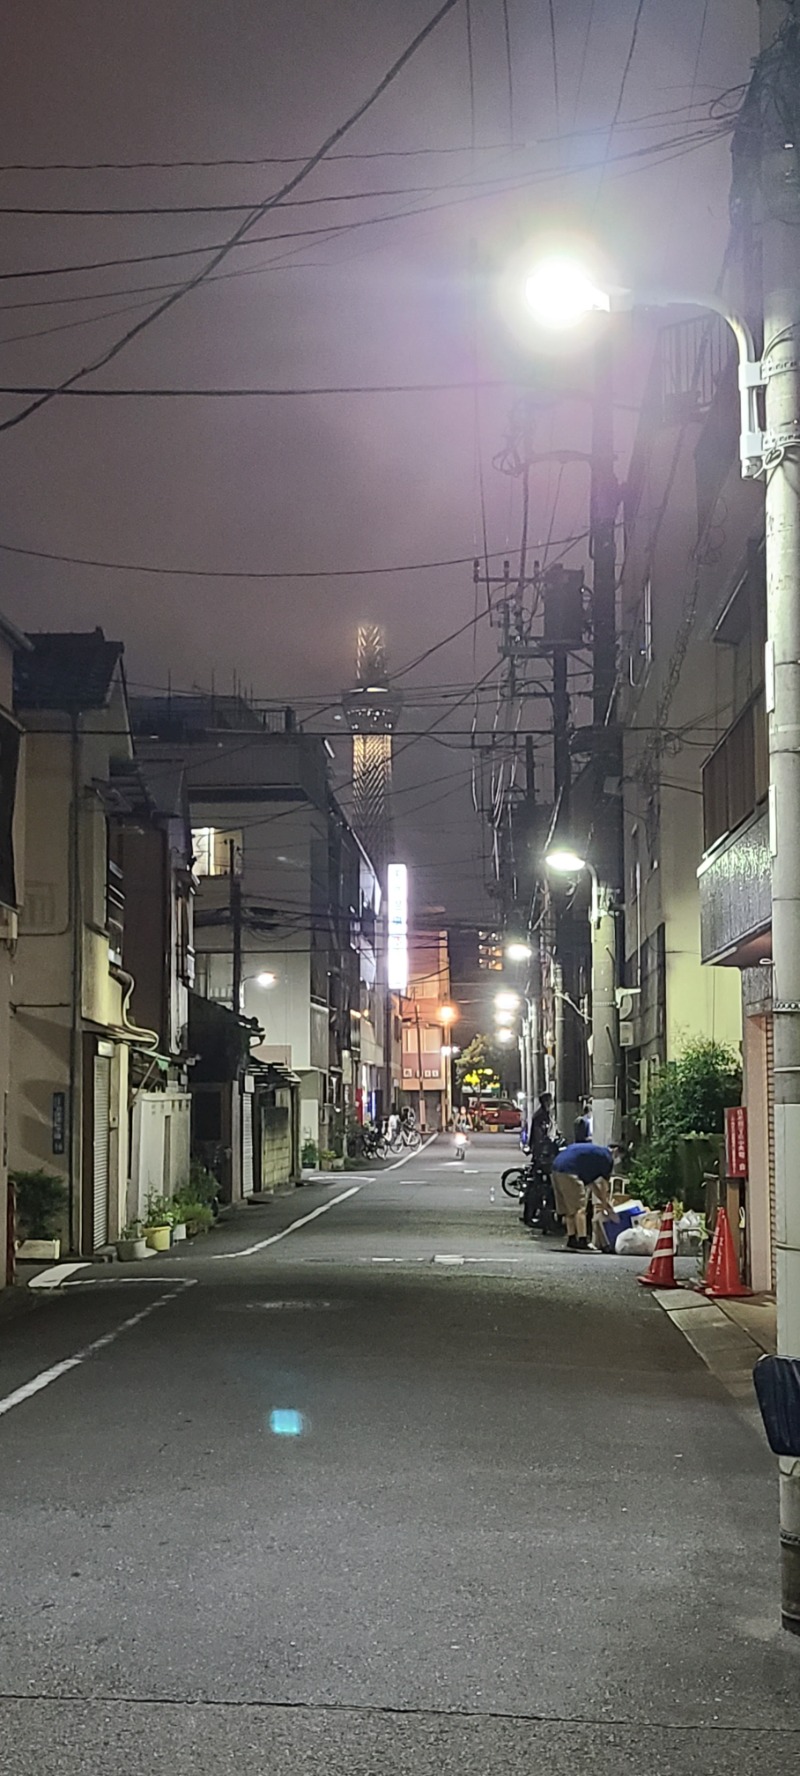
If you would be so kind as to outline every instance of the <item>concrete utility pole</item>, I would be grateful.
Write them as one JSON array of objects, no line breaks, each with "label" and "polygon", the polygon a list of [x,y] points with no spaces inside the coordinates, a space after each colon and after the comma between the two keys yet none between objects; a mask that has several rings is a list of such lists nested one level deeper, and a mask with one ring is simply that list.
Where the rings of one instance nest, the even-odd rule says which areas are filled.
[{"label": "concrete utility pole", "polygon": [[613,423],[613,339],[611,329],[602,330],[595,348],[595,379],[592,420],[591,547],[592,562],[593,698],[595,808],[599,815],[591,850],[596,861],[596,881],[593,885],[591,925],[592,971],[592,1029],[591,1080],[594,1141],[606,1145],[620,1136],[620,1052],[619,1048],[617,904],[621,885],[622,795],[610,797],[605,790],[606,779],[620,774],[619,745],[613,717],[616,688],[616,518],[620,493],[615,474]]},{"label": "concrete utility pole", "polygon": [[233,1011],[238,1015],[242,1012],[242,898],[240,865],[235,841],[229,841],[229,868],[230,872],[229,893],[229,905],[231,929],[232,957],[232,986],[231,999]]},{"label": "concrete utility pole", "polygon": [[[800,1354],[800,198],[797,171],[797,146],[790,141],[781,103],[770,103],[769,94],[782,79],[796,93],[800,40],[794,9],[775,0],[760,0],[761,50],[774,58],[771,70],[761,61],[766,92],[762,105],[761,178],[763,224],[765,443],[767,624],[766,703],[769,719],[770,834],[771,838],[774,1049],[774,1104],[778,1352],[797,1358]],[[782,1617],[785,1628],[800,1635],[800,1461],[780,1459]]]}]

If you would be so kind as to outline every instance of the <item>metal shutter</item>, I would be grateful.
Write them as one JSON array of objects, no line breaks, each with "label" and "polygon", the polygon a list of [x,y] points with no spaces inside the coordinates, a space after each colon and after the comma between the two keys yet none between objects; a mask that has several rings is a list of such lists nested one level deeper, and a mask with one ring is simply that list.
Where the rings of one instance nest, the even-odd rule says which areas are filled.
[{"label": "metal shutter", "polygon": [[253,1094],[245,1092],[242,1097],[242,1191],[245,1196],[253,1192]]},{"label": "metal shutter", "polygon": [[92,1239],[93,1249],[97,1250],[107,1242],[108,1232],[108,1210],[111,1062],[109,1057],[96,1056],[94,1062],[93,1181],[93,1208]]}]

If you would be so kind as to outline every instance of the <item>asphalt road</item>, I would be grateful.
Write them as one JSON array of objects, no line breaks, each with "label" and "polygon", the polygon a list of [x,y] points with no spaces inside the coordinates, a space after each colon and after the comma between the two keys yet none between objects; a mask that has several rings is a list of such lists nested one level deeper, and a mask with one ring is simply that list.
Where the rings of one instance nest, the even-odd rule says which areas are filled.
[{"label": "asphalt road", "polygon": [[522,1232],[513,1206],[489,1188],[514,1148],[489,1136],[473,1143],[462,1171],[444,1140],[381,1176],[346,1175],[247,1211],[206,1241],[145,1265],[82,1270],[30,1312],[0,1322],[0,1496],[3,1575],[0,1632],[0,1773],[55,1776],[317,1773],[334,1776],[530,1773],[611,1776],[763,1771],[800,1753],[800,1646],[777,1628],[776,1483],[768,1451],[636,1279],[636,1262],[568,1254]]}]

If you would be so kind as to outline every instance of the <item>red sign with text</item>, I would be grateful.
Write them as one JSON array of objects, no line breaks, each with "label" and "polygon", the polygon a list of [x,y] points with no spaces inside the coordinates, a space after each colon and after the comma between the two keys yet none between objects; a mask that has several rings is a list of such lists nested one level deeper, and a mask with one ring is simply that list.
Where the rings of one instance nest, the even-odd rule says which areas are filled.
[{"label": "red sign with text", "polygon": [[734,1107],[725,1109],[726,1174],[728,1178],[746,1178],[748,1174],[748,1145],[747,1112],[746,1107]]}]

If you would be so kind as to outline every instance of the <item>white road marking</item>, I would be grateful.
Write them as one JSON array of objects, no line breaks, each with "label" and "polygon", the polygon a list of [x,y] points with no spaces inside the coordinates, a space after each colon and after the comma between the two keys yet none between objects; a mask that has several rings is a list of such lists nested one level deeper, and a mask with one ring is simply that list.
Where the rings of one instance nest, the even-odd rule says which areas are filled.
[{"label": "white road marking", "polygon": [[457,1254],[435,1254],[433,1260],[435,1264],[455,1266],[463,1265],[465,1261],[463,1255]]},{"label": "white road marking", "polygon": [[433,1134],[427,1140],[423,1141],[419,1147],[410,1149],[408,1153],[391,1165],[385,1168],[385,1172],[389,1172],[406,1164],[413,1158],[417,1157],[436,1140],[437,1136]]},{"label": "white road marking", "polygon": [[284,1239],[294,1232],[361,1190],[362,1184],[357,1184],[317,1207],[282,1230],[248,1247],[235,1252],[212,1254],[212,1260],[218,1261],[254,1255],[264,1249]]},{"label": "white road marking", "polygon": [[89,1267],[89,1261],[61,1263],[51,1267],[28,1280],[28,1288],[35,1290],[48,1290],[58,1288],[65,1282],[66,1278],[78,1271]]},{"label": "white road marking", "polygon": [[42,1372],[0,1400],[0,1416],[4,1415],[65,1375],[114,1342],[123,1332],[130,1330],[161,1307],[182,1293],[182,1289],[173,1289],[122,1322],[110,1332],[101,1336],[79,1351]]}]

